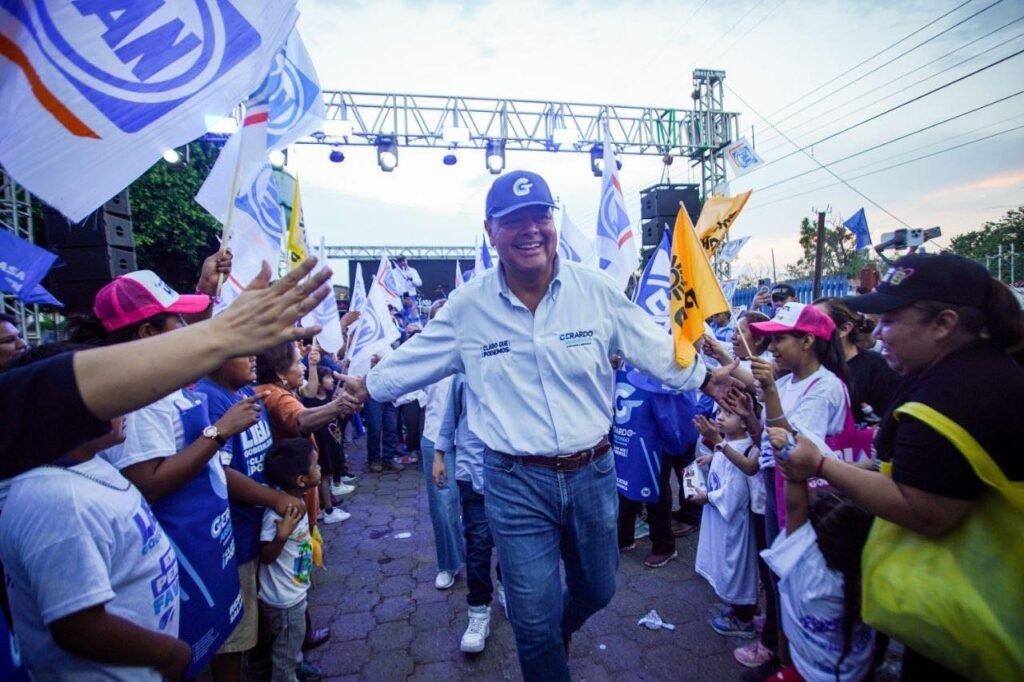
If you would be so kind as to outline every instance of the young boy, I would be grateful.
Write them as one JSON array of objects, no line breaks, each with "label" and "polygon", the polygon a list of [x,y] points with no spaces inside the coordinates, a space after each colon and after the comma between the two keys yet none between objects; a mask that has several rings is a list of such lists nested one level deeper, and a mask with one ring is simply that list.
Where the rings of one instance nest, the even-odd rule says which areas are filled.
[{"label": "young boy", "polygon": [[265,467],[268,481],[295,499],[295,504],[287,509],[284,516],[269,508],[265,509],[260,537],[259,601],[267,617],[273,639],[272,652],[273,682],[294,680],[301,661],[301,650],[306,628],[307,593],[310,587],[313,552],[307,515],[303,511],[302,502],[306,491],[317,487],[321,479],[320,468],[311,442],[307,437],[278,440],[267,455]]},{"label": "young boy", "polygon": [[180,607],[177,558],[169,542],[139,490],[96,453],[124,440],[123,418],[115,418],[109,434],[80,445],[56,463],[31,470],[15,478],[0,521],[0,556],[7,573],[7,587],[23,663],[33,679],[77,679],[143,680],[180,679],[192,659],[189,645],[177,638]]}]

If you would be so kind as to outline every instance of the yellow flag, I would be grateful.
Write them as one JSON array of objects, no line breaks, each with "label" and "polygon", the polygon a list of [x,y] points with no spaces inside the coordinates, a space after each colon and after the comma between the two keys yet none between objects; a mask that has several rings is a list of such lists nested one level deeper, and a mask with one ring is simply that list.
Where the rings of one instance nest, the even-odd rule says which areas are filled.
[{"label": "yellow flag", "polygon": [[693,343],[703,335],[706,317],[728,310],[729,305],[715,276],[707,256],[699,241],[686,210],[682,208],[678,213],[672,237],[670,296],[670,309],[676,361],[682,368],[692,366],[696,354]]},{"label": "yellow flag", "polygon": [[706,200],[697,223],[696,232],[703,246],[709,257],[713,255],[745,205],[752,191],[748,191],[735,197],[713,196]]},{"label": "yellow flag", "polygon": [[294,183],[293,198],[290,217],[287,244],[289,259],[289,269],[294,268],[309,257],[309,249],[306,241],[300,201],[299,182],[297,176]]}]

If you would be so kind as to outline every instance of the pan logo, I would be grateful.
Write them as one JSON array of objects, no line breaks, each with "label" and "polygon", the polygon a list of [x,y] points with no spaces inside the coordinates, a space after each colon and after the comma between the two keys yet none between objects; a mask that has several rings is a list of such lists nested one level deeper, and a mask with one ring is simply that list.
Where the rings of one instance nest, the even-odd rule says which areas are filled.
[{"label": "pan logo", "polygon": [[260,227],[271,245],[280,245],[283,232],[283,218],[278,196],[272,177],[272,171],[270,166],[265,164],[244,194],[240,193],[236,199],[235,206],[250,216]]},{"label": "pan logo", "polygon": [[[259,46],[261,36],[227,0],[197,0],[169,3],[164,0],[81,0],[71,3],[61,0],[3,0],[4,7],[26,27],[44,57],[103,115],[124,132],[137,133],[216,81]],[[40,65],[24,64],[23,69],[39,72]],[[74,103],[63,102],[69,109]]]},{"label": "pan logo", "polygon": [[268,147],[275,145],[280,138],[298,124],[314,105],[321,92],[317,84],[303,73],[293,61],[287,57],[286,53],[283,49],[275,57],[269,74],[259,91],[267,96],[269,105],[269,118],[267,132],[267,141]]}]

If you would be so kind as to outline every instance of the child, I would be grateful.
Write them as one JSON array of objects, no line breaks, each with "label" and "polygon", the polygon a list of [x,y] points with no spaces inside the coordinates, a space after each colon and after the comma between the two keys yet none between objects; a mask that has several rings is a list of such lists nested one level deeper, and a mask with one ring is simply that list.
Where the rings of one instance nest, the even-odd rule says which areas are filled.
[{"label": "child", "polygon": [[[780,605],[783,629],[788,640],[790,656],[798,674],[810,682],[851,682],[866,679],[872,671],[874,631],[862,623],[860,615],[861,553],[871,527],[872,516],[838,494],[830,493],[816,500],[809,508],[808,482],[785,480],[786,528],[762,555],[769,566],[779,577]],[[789,434],[785,429],[769,428],[769,438],[780,459],[785,456]]]},{"label": "child", "polygon": [[260,541],[259,599],[268,621],[273,639],[272,651],[273,681],[293,681],[301,661],[301,649],[305,634],[307,601],[313,558],[313,551],[307,515],[303,511],[302,502],[306,491],[317,487],[322,479],[316,453],[309,438],[290,438],[277,441],[266,457],[267,480],[295,499],[294,506],[289,507],[283,517],[269,506],[264,512]]},{"label": "child", "polygon": [[54,464],[39,467],[14,478],[0,522],[0,555],[7,572],[7,587],[23,663],[34,679],[104,679],[143,680],[180,679],[191,659],[190,645],[178,639],[179,593],[177,558],[172,546],[139,490],[96,453],[124,440],[123,418],[115,418],[109,434],[80,445]]},{"label": "child", "polygon": [[[313,432],[318,452],[318,462],[321,468],[322,478],[319,488],[320,503],[324,524],[330,524],[348,520],[351,514],[335,506],[333,498],[351,494],[355,491],[355,486],[341,483],[340,477],[345,468],[345,460],[343,431],[340,418],[335,418]],[[308,408],[321,407],[330,403],[334,399],[335,381],[333,372],[328,366],[316,365],[309,371],[318,375],[317,391],[313,398],[302,398],[303,405]],[[332,479],[337,480],[337,485],[332,485]],[[310,357],[319,351],[312,350]]]},{"label": "child", "polygon": [[721,405],[714,425],[701,415],[694,419],[694,424],[703,437],[714,448],[707,483],[707,491],[692,498],[693,502],[706,505],[703,512],[695,566],[696,571],[707,579],[718,596],[730,605],[731,610],[711,620],[710,625],[718,634],[747,638],[757,636],[753,620],[757,608],[758,582],[755,536],[751,526],[749,510],[750,498],[746,474],[733,461],[734,457],[757,461],[757,449],[747,431],[742,418]]}]

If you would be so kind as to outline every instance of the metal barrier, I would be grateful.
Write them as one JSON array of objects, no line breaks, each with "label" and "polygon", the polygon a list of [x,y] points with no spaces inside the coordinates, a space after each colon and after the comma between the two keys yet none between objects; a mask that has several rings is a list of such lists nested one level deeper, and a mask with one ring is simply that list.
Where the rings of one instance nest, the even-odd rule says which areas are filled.
[{"label": "metal barrier", "polygon": [[[848,278],[844,276],[823,277],[821,285],[821,297],[839,297],[851,295],[851,290]],[[807,304],[812,303],[813,289],[813,280],[808,279],[792,282],[780,282],[776,284],[787,284],[795,290],[799,302]],[[736,290],[731,303],[733,307],[745,306],[749,310],[757,291],[757,287],[749,287]]]}]

